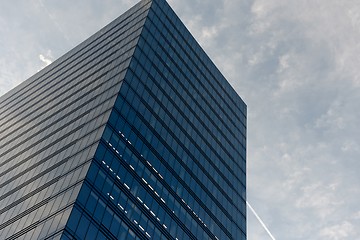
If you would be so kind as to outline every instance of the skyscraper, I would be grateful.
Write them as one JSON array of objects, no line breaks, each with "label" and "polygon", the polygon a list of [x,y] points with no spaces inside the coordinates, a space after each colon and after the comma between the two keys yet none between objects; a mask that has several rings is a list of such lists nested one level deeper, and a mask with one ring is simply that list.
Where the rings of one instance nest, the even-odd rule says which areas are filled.
[{"label": "skyscraper", "polygon": [[246,239],[246,106],[169,6],[164,0],[143,0],[108,25],[47,67],[0,98],[0,237],[4,239]]}]

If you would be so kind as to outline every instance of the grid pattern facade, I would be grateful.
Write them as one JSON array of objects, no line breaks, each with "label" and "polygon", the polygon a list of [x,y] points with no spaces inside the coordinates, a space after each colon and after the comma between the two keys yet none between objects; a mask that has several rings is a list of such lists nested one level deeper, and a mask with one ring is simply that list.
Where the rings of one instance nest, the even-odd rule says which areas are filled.
[{"label": "grid pattern facade", "polygon": [[0,235],[8,239],[22,238],[93,239],[246,239],[246,106],[181,22],[165,0],[144,0],[41,72],[0,98],[1,116],[0,122],[1,194]]},{"label": "grid pattern facade", "polygon": [[46,237],[53,238],[55,234],[59,234],[65,226],[93,157],[117,96],[143,25],[149,4],[141,3],[77,47],[37,74],[0,98],[0,233],[1,239],[41,239]]}]

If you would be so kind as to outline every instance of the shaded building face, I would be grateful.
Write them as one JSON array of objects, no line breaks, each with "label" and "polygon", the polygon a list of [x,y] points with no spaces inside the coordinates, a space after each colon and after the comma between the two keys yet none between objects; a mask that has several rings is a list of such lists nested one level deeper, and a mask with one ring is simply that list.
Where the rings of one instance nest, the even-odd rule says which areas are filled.
[{"label": "shaded building face", "polygon": [[246,239],[246,106],[185,27],[167,3],[162,0],[144,0],[49,66],[0,98],[0,235],[5,239],[39,239],[43,238],[60,239]]}]

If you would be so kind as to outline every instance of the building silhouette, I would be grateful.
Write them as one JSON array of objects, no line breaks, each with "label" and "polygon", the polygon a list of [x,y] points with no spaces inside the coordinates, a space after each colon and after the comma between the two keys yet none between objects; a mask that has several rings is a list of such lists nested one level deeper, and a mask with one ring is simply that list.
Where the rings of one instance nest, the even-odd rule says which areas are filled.
[{"label": "building silhouette", "polygon": [[164,0],[143,0],[121,16],[47,67],[0,98],[0,239],[246,239],[246,106],[169,6]]}]

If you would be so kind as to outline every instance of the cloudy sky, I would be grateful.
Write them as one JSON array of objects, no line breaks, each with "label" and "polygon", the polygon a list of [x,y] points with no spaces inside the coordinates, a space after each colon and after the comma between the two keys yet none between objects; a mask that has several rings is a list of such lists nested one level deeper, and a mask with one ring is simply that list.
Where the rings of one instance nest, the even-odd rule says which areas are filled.
[{"label": "cloudy sky", "polygon": [[[360,127],[360,67],[360,4],[357,0],[167,0],[233,86],[248,105],[248,200],[277,240],[314,239],[327,240],[360,239]],[[0,96],[75,46],[136,3],[138,0],[0,0]],[[272,239],[249,210],[248,215],[248,239]]]}]

